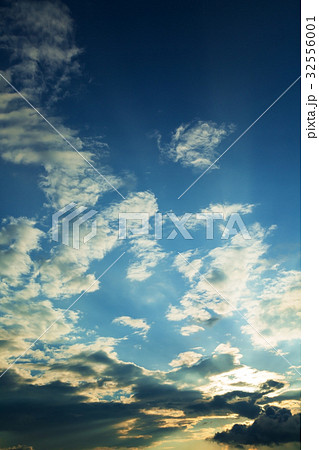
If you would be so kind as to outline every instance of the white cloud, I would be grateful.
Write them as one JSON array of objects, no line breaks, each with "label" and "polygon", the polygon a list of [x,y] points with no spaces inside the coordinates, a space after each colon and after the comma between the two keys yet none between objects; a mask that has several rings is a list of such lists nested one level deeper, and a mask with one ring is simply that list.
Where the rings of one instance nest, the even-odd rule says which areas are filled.
[{"label": "white cloud", "polygon": [[[73,35],[73,23],[67,7],[59,2],[20,1],[11,3],[5,7],[1,8],[0,23],[4,32],[0,40],[0,44],[10,55],[11,66],[6,72],[6,76],[25,96],[39,107],[44,99],[46,106],[66,93],[66,86],[72,75],[80,70],[76,58],[81,50],[75,45]],[[87,206],[94,206],[103,193],[114,189],[89,166],[87,162],[64,142],[35,111],[30,108],[12,89],[5,85],[5,91],[0,94],[0,118],[4,125],[0,133],[1,156],[6,161],[16,164],[32,164],[42,166],[46,171],[41,177],[40,185],[54,209],[59,209],[72,201]],[[78,136],[78,132],[64,126],[59,117],[52,117],[49,110],[44,110],[40,107],[42,113],[75,147],[87,161],[97,167],[98,163],[94,158],[94,139],[89,139],[87,147]],[[112,174],[110,168],[104,166],[101,172],[116,189],[123,185],[122,180]],[[105,148],[105,143],[97,142],[98,149]]]},{"label": "white cloud", "polygon": [[[127,221],[127,241],[129,244],[130,251],[134,256],[134,261],[129,267],[127,271],[127,278],[131,281],[143,281],[147,279],[153,274],[153,270],[161,260],[165,258],[166,254],[156,240],[147,234],[138,236],[130,234],[129,230],[133,227],[139,229],[141,226],[141,220]],[[104,215],[108,220],[112,220],[118,224],[119,213],[147,213],[149,218],[153,217],[158,210],[158,206],[156,197],[152,192],[144,191],[129,194],[126,199],[118,203],[112,205],[106,211]]]},{"label": "white cloud", "polygon": [[[263,242],[264,232],[262,228],[256,225],[250,229],[252,239],[246,240],[239,234],[234,236],[222,246],[217,247],[212,250],[201,259],[205,265],[205,269],[201,270],[202,278],[198,273],[196,278],[191,284],[191,288],[185,295],[180,303],[185,317],[189,316],[198,319],[203,318],[202,312],[199,317],[196,311],[211,310],[218,314],[231,314],[234,306],[235,308],[239,301],[243,301],[249,297],[249,291],[247,283],[252,280],[264,270],[264,261],[262,257],[269,247]],[[226,297],[233,306],[226,302],[223,297]],[[183,267],[181,264],[178,270],[183,271]],[[184,272],[187,275],[188,268]]]},{"label": "white cloud", "polygon": [[148,325],[145,319],[136,319],[129,316],[120,316],[122,317],[115,318],[112,323],[120,324],[125,326],[129,326],[134,329],[138,330],[137,333],[146,336],[146,335],[150,329],[150,325]]},{"label": "white cloud", "polygon": [[192,281],[194,277],[198,276],[198,272],[199,272],[201,268],[203,263],[202,263],[201,259],[192,259],[192,261],[191,266],[188,261],[193,255],[193,253],[190,249],[189,251],[182,253],[184,254],[179,254],[175,257],[174,264],[178,271],[191,281]]},{"label": "white cloud", "polygon": [[241,330],[250,336],[253,343],[258,347],[264,347],[269,348],[268,342],[273,346],[277,346],[280,342],[289,340],[300,339],[300,325],[301,313],[300,309],[301,287],[301,279],[300,272],[294,270],[286,271],[280,270],[275,278],[264,280],[264,284],[263,289],[260,294],[250,305],[247,309],[246,316],[249,321],[267,340],[263,339],[250,325],[244,325]]},{"label": "white cloud", "polygon": [[[42,285],[42,291],[47,297],[56,299],[71,296],[87,289],[96,279],[94,274],[87,273],[91,263],[95,260],[101,260],[115,248],[120,244],[117,238],[117,230],[100,214],[97,218],[97,235],[86,243],[81,243],[79,250],[68,246],[57,244],[51,251],[50,256],[43,260],[38,269],[39,274]],[[89,292],[97,290],[100,282],[96,282]],[[88,231],[85,225],[81,231],[84,234]],[[105,263],[105,269],[109,263]]]},{"label": "white cloud", "polygon": [[194,123],[183,124],[178,127],[172,135],[171,140],[168,144],[161,144],[161,136],[158,137],[158,144],[163,154],[175,162],[179,162],[183,167],[191,167],[199,169],[204,169],[209,166],[215,161],[219,154],[217,148],[224,138],[233,131],[233,126],[227,126],[223,125],[219,126],[215,123],[210,121],[198,121]]},{"label": "white cloud", "polygon": [[107,211],[107,218],[114,220],[118,220],[119,216],[119,213],[148,213],[151,218],[158,210],[157,199],[153,193],[149,191],[143,191],[141,192],[135,192],[128,194],[125,200],[118,202],[112,204]]},{"label": "white cloud", "polygon": [[[185,251],[184,258],[175,258],[175,264],[179,270],[189,282],[189,289],[177,305],[170,305],[167,315],[168,320],[179,321],[190,318],[201,325],[217,315],[222,317],[232,315],[234,309],[238,309],[246,317],[253,327],[249,326],[243,319],[242,331],[249,335],[254,345],[259,346],[269,347],[268,341],[274,346],[281,342],[300,338],[300,271],[286,271],[266,258],[269,247],[265,240],[274,226],[267,230],[263,229],[259,224],[255,224],[249,228],[251,239],[246,241],[239,233],[221,245],[203,255],[200,263],[197,255]],[[244,205],[242,211],[249,211],[252,205]],[[265,340],[259,336],[256,330],[265,335]],[[185,263],[185,259],[190,262],[191,267]],[[196,274],[199,267],[202,275]]]},{"label": "white cloud", "polygon": [[[82,205],[93,206],[104,193],[113,189],[110,185],[89,166],[87,162],[65,143],[62,138],[52,131],[39,115],[30,108],[25,106],[23,101],[18,99],[16,94],[0,94],[0,118],[4,125],[0,132],[1,155],[4,160],[15,164],[38,165],[43,167],[45,171],[42,175],[39,184],[45,193],[53,208],[59,209],[72,201]],[[83,157],[93,165],[98,164],[94,159],[92,141],[88,151],[83,142],[78,136],[76,131],[63,126],[59,118],[48,118],[72,143],[81,153]],[[123,183],[120,178],[113,175],[109,167],[105,166],[102,173],[114,187],[119,188]]]},{"label": "white cloud", "polygon": [[206,306],[204,302],[200,303],[199,300],[199,295],[195,292],[189,292],[186,293],[180,302],[179,306],[170,305],[169,309],[166,316],[168,320],[173,321],[179,321],[185,319],[189,317],[193,318],[194,320],[203,321],[209,320],[211,318],[211,314],[206,310]]},{"label": "white cloud", "polygon": [[249,393],[260,390],[260,385],[267,382],[269,380],[275,380],[280,382],[284,381],[285,377],[278,373],[265,370],[258,370],[248,366],[239,366],[239,367],[227,372],[219,374],[215,374],[209,378],[210,382],[198,388],[207,395],[213,396],[216,395],[222,395],[228,392],[237,391],[240,385],[240,390]]},{"label": "white cloud", "polygon": [[243,215],[249,214],[253,212],[252,211],[255,205],[251,204],[242,204],[238,203],[232,204],[224,203],[226,204],[221,204],[215,203],[217,204],[211,204],[207,207],[200,210],[199,213],[222,213],[225,220],[229,218],[231,214],[236,213]]},{"label": "white cloud", "polygon": [[[130,193],[127,199],[115,202],[101,210],[97,216],[97,235],[86,243],[81,245],[79,250],[59,245],[52,252],[51,257],[44,261],[39,269],[44,287],[45,294],[50,297],[60,297],[64,295],[71,295],[87,288],[95,279],[93,275],[86,273],[93,260],[100,260],[117,246],[127,244],[130,252],[134,255],[134,260],[128,268],[127,273],[127,278],[132,281],[143,281],[152,275],[152,270],[166,255],[157,242],[148,236],[130,237],[126,240],[118,240],[118,220],[119,212],[148,212],[153,216],[157,210],[157,203],[154,194],[147,192]],[[97,290],[99,286],[98,281],[91,290]],[[85,233],[85,228],[81,231]]]},{"label": "white cloud", "polygon": [[[45,236],[30,219],[21,218],[8,221],[0,233],[0,242],[3,259],[0,263],[0,270],[7,279],[3,279],[1,291],[5,296],[5,302],[2,306],[3,339],[8,341],[6,357],[20,354],[31,340],[35,339],[59,316],[60,310],[53,305],[57,300],[75,295],[87,289],[96,279],[94,274],[88,271],[93,260],[100,260],[118,245],[118,211],[148,212],[153,216],[158,209],[155,196],[149,192],[140,192],[129,195],[125,200],[104,206],[97,217],[98,224],[96,236],[77,250],[56,244],[47,255],[42,247],[41,260],[35,261],[31,260],[30,252],[39,249],[39,238]],[[59,3],[22,1],[13,3],[2,11],[1,21],[8,21],[5,35],[2,39],[0,45],[9,52],[13,64],[4,74],[29,99],[37,106],[45,99],[45,104],[49,105],[60,97],[61,89],[79,68],[75,59],[79,52],[73,41],[73,26],[67,8]],[[104,193],[112,189],[86,162],[57,135],[48,126],[20,97],[5,85],[5,91],[0,94],[0,118],[4,125],[0,135],[1,156],[7,163],[36,165],[44,168],[39,185],[46,195],[51,207],[56,211],[72,201],[79,205],[94,206]],[[151,270],[164,255],[158,244],[145,238],[129,240],[135,260],[128,271],[128,279],[144,279],[151,275]],[[81,153],[90,162],[96,166],[97,162],[95,155],[108,150],[106,142],[95,141],[93,137],[88,140],[80,138],[77,131],[64,126],[62,120],[40,106],[40,110]],[[78,318],[77,312],[71,312],[53,327],[43,342],[58,341],[62,338],[74,340],[74,325]],[[150,327],[144,319],[130,319],[129,324],[145,337]],[[100,170],[117,189],[124,184],[122,179],[112,174],[109,167],[105,166]],[[11,289],[14,284],[17,288],[23,275],[29,275],[20,289]],[[9,339],[10,329],[15,331],[15,341]],[[100,287],[98,281],[90,291],[96,290]],[[15,33],[15,27],[20,28],[19,34]],[[140,260],[136,268],[136,256]],[[30,355],[36,354],[30,349]]]},{"label": "white cloud", "polygon": [[[5,297],[2,302],[1,307],[1,311],[2,315],[0,319],[1,328],[0,337],[2,343],[1,362],[1,366],[5,367],[9,358],[15,358],[25,351],[29,347],[30,343],[37,339],[53,322],[59,319],[41,339],[42,343],[58,343],[63,340],[67,341],[71,338],[67,336],[74,331],[73,325],[78,321],[78,314],[73,311],[68,312],[65,316],[61,317],[62,310],[54,307],[50,301],[46,300],[34,301],[33,298],[27,300],[16,295],[15,299],[13,293],[9,298]],[[24,359],[32,359],[34,348],[31,348]]]},{"label": "white cloud", "polygon": [[127,271],[127,278],[132,281],[143,281],[149,278],[153,273],[153,269],[157,266],[159,262],[165,258],[166,254],[159,245],[156,241],[148,237],[139,237],[131,240],[131,246],[130,250],[134,255],[134,257],[138,260],[130,265]]},{"label": "white cloud", "polygon": [[39,248],[39,240],[44,234],[42,231],[35,227],[35,221],[22,217],[16,219],[11,217],[3,222],[4,226],[0,229],[0,274],[2,277],[2,283],[5,283],[7,278],[12,286],[20,283],[20,276],[29,273],[32,267],[32,261],[29,254],[30,252]]},{"label": "white cloud", "polygon": [[180,331],[181,335],[185,336],[189,336],[190,335],[204,330],[204,328],[200,326],[196,325],[190,325],[182,327]]},{"label": "white cloud", "polygon": [[186,366],[191,366],[195,364],[201,359],[203,355],[199,353],[192,351],[188,351],[179,354],[176,359],[172,360],[169,364],[171,366],[175,368],[175,367]]}]

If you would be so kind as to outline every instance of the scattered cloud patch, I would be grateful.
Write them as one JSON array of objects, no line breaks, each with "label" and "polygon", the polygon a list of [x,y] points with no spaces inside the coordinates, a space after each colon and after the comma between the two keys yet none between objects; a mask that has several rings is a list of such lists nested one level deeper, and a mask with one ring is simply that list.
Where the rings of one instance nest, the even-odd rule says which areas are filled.
[{"label": "scattered cloud patch", "polygon": [[63,89],[72,76],[79,73],[80,68],[77,58],[81,52],[74,39],[74,25],[68,7],[60,2],[42,1],[15,1],[9,3],[1,8],[0,21],[1,27],[4,32],[0,39],[0,46],[10,54],[12,64],[6,74],[11,78],[13,83],[18,83],[28,97],[37,98],[45,94],[47,100],[50,91],[49,101],[54,101],[66,92]]},{"label": "scattered cloud patch", "polygon": [[[237,308],[253,326],[244,323],[241,330],[250,336],[255,347],[269,347],[268,341],[274,346],[281,342],[299,339],[300,335],[300,272],[296,270],[286,270],[278,264],[274,265],[271,259],[267,259],[267,254],[269,247],[267,240],[269,233],[274,228],[265,229],[257,222],[248,228],[252,239],[246,240],[241,234],[237,234],[208,252],[202,254],[202,258],[198,259],[198,254],[188,251],[175,259],[175,266],[188,282],[189,287],[178,304],[169,306],[166,317],[171,321],[193,320],[199,324],[194,326],[204,326],[221,318],[231,316]],[[242,205],[242,211],[251,212],[251,205]],[[264,335],[267,341],[258,334],[255,329]],[[228,213],[233,209],[228,205]]]},{"label": "scattered cloud patch", "polygon": [[198,325],[189,325],[181,328],[180,333],[184,336],[189,336],[192,334],[196,333],[200,331],[204,331],[204,328]]},{"label": "scattered cloud patch", "polygon": [[172,360],[169,364],[170,366],[175,367],[179,367],[184,365],[189,366],[190,366],[196,363],[202,358],[202,354],[192,351],[188,351],[179,354],[176,359]]},{"label": "scattered cloud patch", "polygon": [[16,218],[12,218],[12,217],[3,221],[3,225],[0,231],[0,274],[2,278],[2,283],[5,283],[7,279],[11,285],[18,285],[21,281],[21,275],[26,274],[30,272],[33,264],[30,255],[31,251],[39,249],[39,242],[44,233],[35,226],[35,221],[24,217]]},{"label": "scattered cloud patch", "polygon": [[151,327],[147,323],[145,319],[139,319],[133,318],[129,316],[123,316],[113,319],[113,323],[119,324],[121,325],[128,326],[136,330],[137,333],[140,334],[145,337]]},{"label": "scattered cloud patch", "polygon": [[127,271],[127,278],[131,281],[137,281],[141,282],[149,278],[153,274],[153,270],[158,264],[162,260],[166,257],[166,252],[164,252],[159,244],[153,239],[149,237],[139,237],[131,240],[130,252],[134,254],[136,261],[130,265]]},{"label": "scattered cloud patch", "polygon": [[184,167],[190,167],[196,169],[204,169],[210,166],[219,156],[218,148],[223,139],[233,132],[235,126],[218,125],[211,121],[198,121],[193,123],[183,124],[178,127],[172,135],[169,143],[163,144],[160,134],[158,137],[158,144],[161,151],[166,157],[180,164]]}]

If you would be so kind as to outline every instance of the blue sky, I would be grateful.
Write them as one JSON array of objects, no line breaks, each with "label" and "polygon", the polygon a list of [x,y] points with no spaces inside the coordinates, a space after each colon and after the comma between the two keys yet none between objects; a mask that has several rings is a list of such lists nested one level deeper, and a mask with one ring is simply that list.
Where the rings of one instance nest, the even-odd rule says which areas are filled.
[{"label": "blue sky", "polygon": [[[300,397],[299,299],[300,285],[300,88],[299,81],[202,177],[180,198],[181,193],[204,171],[299,77],[299,2],[181,2],[41,2],[29,1],[4,3],[0,19],[4,33],[0,39],[1,71],[0,90],[1,204],[0,257],[1,293],[1,366],[4,372],[56,319],[57,323],[0,378],[5,415],[0,436],[1,448],[46,449],[170,448],[185,449],[279,448],[290,450],[299,449]],[[77,249],[52,240],[52,214],[70,203],[96,210],[97,235]],[[154,213],[174,214],[222,212],[227,220],[215,224],[214,240],[206,240],[204,224],[187,223],[193,239],[166,239],[173,227],[165,215],[164,239],[154,239]],[[118,217],[120,212],[147,212],[151,218],[151,234],[118,240]],[[226,240],[220,237],[232,213],[240,214],[251,237],[247,241],[239,232]],[[9,86],[10,82],[82,154],[84,160]],[[92,286],[61,319],[60,313]],[[126,252],[101,279],[97,279],[122,253]],[[7,417],[14,417],[15,427]]]}]

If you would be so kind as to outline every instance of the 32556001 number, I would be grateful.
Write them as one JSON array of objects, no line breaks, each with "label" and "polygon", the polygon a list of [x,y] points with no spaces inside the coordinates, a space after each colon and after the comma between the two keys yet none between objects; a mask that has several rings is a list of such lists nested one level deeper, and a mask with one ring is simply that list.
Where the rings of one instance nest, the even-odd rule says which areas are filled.
[{"label": "32556001 number", "polygon": [[311,18],[307,18],[306,31],[306,63],[310,63],[306,65],[306,78],[315,78],[315,64],[316,60],[315,56],[316,52],[314,47],[316,43],[315,38],[316,37],[315,32],[315,17]]}]

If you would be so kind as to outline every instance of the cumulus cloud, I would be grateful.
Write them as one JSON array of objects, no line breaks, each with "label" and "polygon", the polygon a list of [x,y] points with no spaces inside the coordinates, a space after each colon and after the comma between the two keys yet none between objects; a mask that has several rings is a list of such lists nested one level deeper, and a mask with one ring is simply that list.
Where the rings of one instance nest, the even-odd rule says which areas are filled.
[{"label": "cumulus cloud", "polygon": [[[281,342],[300,338],[300,272],[295,270],[286,270],[278,265],[273,265],[271,259],[266,259],[269,246],[266,239],[274,227],[267,230],[257,223],[248,228],[251,239],[247,240],[240,234],[236,234],[221,245],[217,246],[199,258],[199,254],[188,251],[175,258],[175,266],[188,282],[189,288],[177,305],[170,305],[167,314],[167,319],[171,321],[191,320],[195,322],[194,327],[205,326],[218,318],[232,315],[235,309],[239,309],[253,327],[244,322],[241,330],[250,336],[254,345],[259,346],[269,347],[268,341],[274,346]],[[242,211],[251,212],[251,205],[242,205]],[[265,335],[267,341],[257,334],[255,329]],[[231,205],[227,205],[228,215],[233,209]],[[233,207],[238,209],[238,204]]]},{"label": "cumulus cloud", "polygon": [[[42,343],[58,343],[64,340],[69,340],[67,336],[74,331],[74,325],[78,320],[78,314],[72,311],[66,314],[62,317],[63,310],[54,307],[50,301],[46,300],[35,302],[27,302],[23,299],[9,299],[5,298],[2,303],[0,308],[2,315],[0,319],[1,329],[0,335],[1,347],[1,365],[4,367],[15,360],[22,353],[29,347],[30,343],[34,341],[46,330],[54,323],[48,332],[42,337]],[[20,361],[20,363],[38,359],[38,354],[32,347],[26,357]],[[47,359],[45,355],[40,352],[43,359]],[[25,369],[22,364],[21,371]]]},{"label": "cumulus cloud", "polygon": [[[134,256],[134,260],[127,269],[127,276],[129,280],[143,281],[152,275],[152,269],[167,255],[156,242],[147,236],[136,237],[130,235],[127,240],[118,240],[119,212],[133,212],[148,211],[152,215],[157,209],[157,203],[154,194],[149,192],[130,193],[125,200],[116,201],[100,210],[97,216],[97,233],[95,237],[84,244],[82,243],[79,249],[60,245],[52,249],[50,256],[42,262],[39,270],[45,294],[51,298],[69,296],[84,290],[94,282],[95,276],[87,272],[93,260],[100,260],[117,247],[127,245],[130,251]],[[88,230],[84,224],[81,232],[85,234]],[[92,287],[91,291],[99,288],[98,282]]]},{"label": "cumulus cloud", "polygon": [[6,283],[6,278],[10,283],[12,285],[18,285],[21,281],[20,275],[29,273],[32,267],[32,261],[30,256],[30,252],[39,249],[39,240],[44,234],[40,229],[35,226],[35,221],[24,217],[16,218],[12,218],[12,217],[3,221],[3,225],[0,231],[0,274],[2,277],[2,288]]},{"label": "cumulus cloud", "polygon": [[230,430],[218,433],[216,433],[212,440],[223,444],[228,444],[237,446],[242,445],[265,445],[269,446],[274,445],[278,445],[291,442],[300,442],[300,435],[301,423],[300,414],[292,415],[290,411],[284,408],[278,408],[269,406],[265,410],[251,425],[243,425],[235,424]]},{"label": "cumulus cloud", "polygon": [[[194,258],[194,253],[190,250],[188,251],[177,255],[174,260],[174,265],[180,273],[181,273],[187,278],[191,281],[197,276],[203,264],[203,263],[200,258]],[[189,264],[189,259],[192,258],[192,264]]]},{"label": "cumulus cloud", "polygon": [[202,357],[202,354],[192,351],[188,351],[179,354],[176,359],[172,360],[169,364],[170,366],[175,367],[179,367],[184,365],[189,366],[193,365],[193,364],[198,362]]},{"label": "cumulus cloud", "polygon": [[[252,392],[256,392],[259,386],[266,386],[268,379],[275,379],[275,388],[280,390],[283,386],[284,376],[267,370],[258,370],[248,366],[239,363],[238,354],[229,353],[213,354],[212,360],[215,364],[221,361],[231,361],[233,366],[229,365],[229,370],[220,371],[213,376],[210,376],[207,383],[202,385],[200,389],[206,394],[211,396],[224,394],[237,391],[240,387],[241,391],[250,393]],[[273,387],[269,385],[267,389],[272,393]]]},{"label": "cumulus cloud", "polygon": [[[14,370],[7,373],[0,384],[2,413],[0,424],[3,435],[3,445],[11,446],[20,444],[31,445],[37,448],[65,448],[66,442],[69,449],[76,449],[102,447],[142,447],[151,445],[174,432],[184,430],[187,424],[190,430],[203,419],[228,416],[255,419],[262,414],[263,409],[258,403],[263,401],[270,392],[274,392],[283,386],[272,380],[255,387],[253,392],[238,390],[220,395],[209,395],[198,389],[199,385],[214,376],[234,368],[236,364],[231,354],[221,354],[215,357],[203,357],[196,361],[198,356],[181,354],[176,358],[178,365],[168,372],[151,371],[132,363],[120,361],[112,349],[117,342],[104,339],[91,345],[75,344],[64,347],[63,351],[56,349],[53,354],[54,360],[49,371],[47,365],[40,362],[37,366],[37,376],[32,380],[27,376],[18,375]],[[40,423],[42,432],[38,433]],[[21,403],[25,407],[21,411]]]},{"label": "cumulus cloud", "polygon": [[233,131],[234,126],[218,125],[211,121],[197,121],[197,122],[180,125],[172,134],[170,142],[163,144],[160,136],[158,136],[158,144],[161,151],[164,155],[175,162],[180,164],[185,167],[191,167],[197,169],[204,169],[210,166],[217,158],[219,154],[217,149],[223,139]]},{"label": "cumulus cloud", "polygon": [[[300,309],[301,287],[301,275],[299,271],[278,269],[275,277],[272,279],[267,278],[263,280],[263,289],[256,297],[256,299],[251,301],[251,305],[247,311],[246,315],[250,323],[264,335],[266,336],[268,341],[274,346],[283,341],[300,339],[300,327],[301,313]],[[267,346],[267,342],[254,332],[250,326],[244,325],[241,330],[250,336],[255,346],[259,347],[263,347]]]},{"label": "cumulus cloud", "polygon": [[[86,243],[82,243],[79,249],[75,249],[69,246],[59,245],[53,247],[49,255],[40,262],[38,270],[38,274],[41,281],[43,293],[48,297],[58,299],[71,296],[87,289],[97,279],[93,273],[88,273],[91,263],[95,260],[101,260],[115,248],[119,245],[117,238],[117,230],[109,222],[104,220],[100,215],[97,220],[97,235]],[[99,289],[99,282],[97,282],[90,288],[90,292]],[[87,232],[86,225],[82,229],[83,233]]]},{"label": "cumulus cloud", "polygon": [[[49,238],[35,226],[35,222],[26,218],[12,219],[6,220],[0,232],[0,247],[1,253],[0,267],[2,274],[1,292],[4,299],[1,308],[2,315],[1,322],[3,329],[1,334],[2,344],[2,356],[4,362],[18,356],[28,347],[30,342],[38,338],[47,327],[61,315],[61,311],[58,305],[59,300],[70,297],[84,291],[94,282],[96,282],[89,292],[99,289],[99,284],[96,280],[94,273],[89,271],[92,261],[101,260],[119,244],[118,238],[117,209],[121,209],[121,202],[115,202],[101,211],[98,220],[97,235],[78,249],[67,246],[58,245],[52,248],[49,255],[41,248],[41,258],[36,254],[34,258],[31,252],[40,250],[39,239]],[[65,317],[60,319],[43,339],[43,343],[74,340],[79,313],[70,311]],[[131,208],[135,204],[141,206],[153,201],[154,195],[139,193],[135,198],[133,194],[129,197]],[[141,334],[145,336],[150,326],[141,319],[131,319],[127,325],[132,325]],[[36,350],[31,349],[26,357],[26,362],[35,357]],[[140,203],[143,197],[145,202]]]}]

